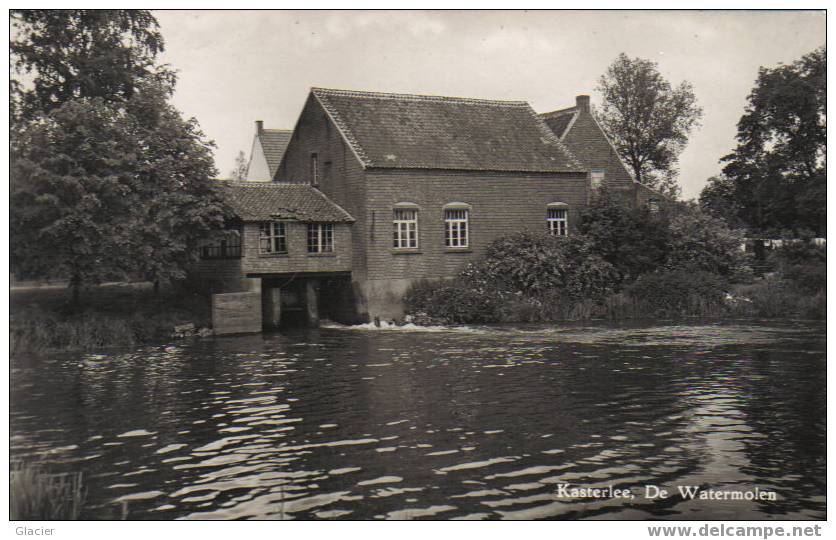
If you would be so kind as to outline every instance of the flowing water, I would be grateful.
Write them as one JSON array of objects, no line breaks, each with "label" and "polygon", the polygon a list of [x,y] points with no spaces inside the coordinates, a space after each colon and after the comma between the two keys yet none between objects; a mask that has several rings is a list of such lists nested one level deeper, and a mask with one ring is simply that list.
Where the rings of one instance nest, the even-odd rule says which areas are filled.
[{"label": "flowing water", "polygon": [[[414,329],[337,327],[169,344],[128,353],[13,358],[11,366],[11,451],[13,459],[42,459],[55,471],[82,471],[88,492],[85,519],[315,519],[319,518],[380,519],[432,518],[511,519],[551,518],[570,519],[774,519],[825,518],[826,329],[823,323],[767,323],[637,326],[589,325]],[[776,500],[707,500],[678,496],[677,485],[742,492],[775,492]],[[636,498],[566,498],[559,486],[629,488]],[[671,491],[669,498],[646,498],[645,485]]]}]

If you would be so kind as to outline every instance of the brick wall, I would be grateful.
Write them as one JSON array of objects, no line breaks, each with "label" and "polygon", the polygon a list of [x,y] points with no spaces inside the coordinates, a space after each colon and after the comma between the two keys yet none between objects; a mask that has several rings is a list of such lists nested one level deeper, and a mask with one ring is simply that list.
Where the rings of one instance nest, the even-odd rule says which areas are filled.
[{"label": "brick wall", "polygon": [[[331,200],[345,209],[357,220],[350,229],[354,249],[352,257],[352,272],[356,279],[365,279],[365,245],[362,231],[366,230],[365,191],[364,170],[352,151],[344,142],[338,130],[313,96],[309,96],[294,130],[294,135],[289,144],[276,176],[276,181],[311,183],[311,154],[316,152],[319,172],[319,189]],[[330,165],[330,174],[326,173],[328,161]]]},{"label": "brick wall", "polygon": [[633,192],[632,178],[621,162],[610,144],[590,113],[582,109],[571,129],[563,141],[578,158],[591,169],[595,168],[606,169],[604,184],[612,192],[629,194]]},{"label": "brick wall", "polygon": [[[491,241],[507,233],[526,229],[546,231],[547,204],[558,201],[568,204],[568,224],[570,235],[576,223],[580,210],[587,202],[588,192],[586,174],[559,175],[421,171],[367,172],[368,209],[366,218],[368,242],[367,255],[368,279],[435,278],[454,276],[466,263],[480,257]],[[406,253],[393,250],[392,225],[393,206],[400,201],[419,204],[419,253]],[[461,253],[445,248],[444,205],[453,202],[468,203],[472,208],[469,214],[470,249]]]},{"label": "brick wall", "polygon": [[351,270],[352,245],[349,224],[334,224],[334,242],[335,252],[331,254],[308,254],[307,249],[307,223],[287,222],[286,227],[288,247],[288,254],[266,255],[259,254],[259,223],[245,223],[242,241],[242,257],[240,261],[240,269],[245,275],[262,274],[308,272],[342,272]]},{"label": "brick wall", "polygon": [[245,290],[241,280],[242,275],[241,264],[241,259],[201,259],[189,268],[189,279],[203,282],[201,283],[194,283],[194,287],[205,288],[207,292],[239,292]]}]

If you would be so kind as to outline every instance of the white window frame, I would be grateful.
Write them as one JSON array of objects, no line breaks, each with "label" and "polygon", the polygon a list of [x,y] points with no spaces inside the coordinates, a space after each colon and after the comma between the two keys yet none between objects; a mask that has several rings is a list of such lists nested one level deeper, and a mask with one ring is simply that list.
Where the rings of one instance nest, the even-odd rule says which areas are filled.
[{"label": "white window frame", "polygon": [[590,170],[590,185],[593,190],[599,189],[603,184],[605,180],[606,176],[606,169],[602,168],[594,168]]},{"label": "white window frame", "polygon": [[418,208],[413,206],[396,206],[393,210],[393,249],[401,250],[418,248]]},{"label": "white window frame", "polygon": [[658,213],[660,210],[660,202],[658,199],[654,198],[649,198],[647,204],[649,213],[654,214]]},{"label": "white window frame", "polygon": [[[334,223],[308,223],[307,228],[307,250],[309,254],[318,254],[335,253]],[[316,238],[313,237],[312,231],[315,231]],[[312,239],[316,241],[313,244],[311,241]],[[311,250],[312,246],[316,250]]]},{"label": "white window frame", "polygon": [[568,225],[568,216],[569,210],[567,205],[563,203],[554,203],[547,206],[547,230],[550,235],[559,236],[568,236],[569,232]]},{"label": "white window frame", "polygon": [[464,249],[469,248],[470,232],[469,224],[470,212],[470,208],[462,205],[447,205],[444,209],[445,235],[445,247],[449,249]]},{"label": "white window frame", "polygon": [[[281,221],[268,221],[259,223],[259,254],[284,254],[288,253],[288,243],[286,222]],[[283,249],[278,248],[283,247]]]}]

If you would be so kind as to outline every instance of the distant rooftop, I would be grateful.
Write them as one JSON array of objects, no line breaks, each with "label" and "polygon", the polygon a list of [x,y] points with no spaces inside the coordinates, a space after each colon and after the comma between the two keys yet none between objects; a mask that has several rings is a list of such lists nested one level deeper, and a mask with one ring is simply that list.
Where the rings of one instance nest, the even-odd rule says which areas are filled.
[{"label": "distant rooftop", "polygon": [[292,134],[292,130],[276,129],[263,129],[259,135],[262,147],[268,166],[271,178],[274,177],[282,158],[291,139]]},{"label": "distant rooftop", "polygon": [[272,219],[290,219],[305,222],[353,222],[354,218],[342,208],[329,199],[317,189],[307,184],[270,182],[242,182],[220,181],[224,199],[237,218],[246,221],[264,221]]}]

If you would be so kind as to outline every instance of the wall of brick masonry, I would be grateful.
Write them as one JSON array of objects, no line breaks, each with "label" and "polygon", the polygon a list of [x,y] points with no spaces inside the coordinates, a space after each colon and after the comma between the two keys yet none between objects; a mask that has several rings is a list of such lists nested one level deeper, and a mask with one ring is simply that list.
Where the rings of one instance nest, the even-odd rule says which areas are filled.
[{"label": "wall of brick masonry", "polygon": [[336,126],[330,121],[325,111],[313,96],[309,96],[294,130],[294,135],[289,144],[282,162],[277,173],[276,180],[286,182],[311,183],[311,154],[316,152],[319,175],[318,187],[327,197],[347,211],[357,220],[351,228],[352,242],[354,248],[352,254],[352,272],[356,279],[365,279],[365,245],[363,233],[366,229],[365,175],[361,165],[353,152],[343,140]]},{"label": "wall of brick masonry", "polygon": [[590,113],[582,109],[571,129],[563,141],[576,156],[584,162],[590,169],[595,168],[606,169],[604,184],[608,190],[614,193],[622,194],[628,197],[633,194],[633,182],[632,178]]},{"label": "wall of brick masonry", "polygon": [[350,224],[334,224],[334,254],[311,254],[307,252],[307,223],[286,222],[288,254],[259,254],[259,223],[245,223],[242,239],[242,257],[240,261],[242,274],[249,275],[318,272],[346,272],[351,270],[352,248]]}]

